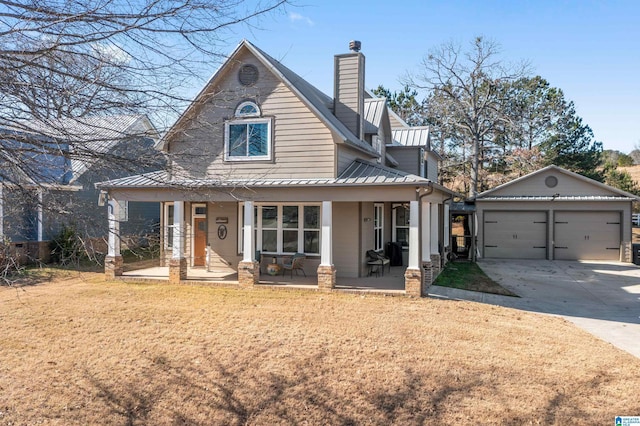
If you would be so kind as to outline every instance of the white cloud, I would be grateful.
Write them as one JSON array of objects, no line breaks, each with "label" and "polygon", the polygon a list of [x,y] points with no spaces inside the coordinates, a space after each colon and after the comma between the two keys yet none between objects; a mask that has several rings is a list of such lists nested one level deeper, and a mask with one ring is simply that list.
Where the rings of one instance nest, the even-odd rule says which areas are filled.
[{"label": "white cloud", "polygon": [[293,22],[301,21],[305,23],[309,26],[314,26],[315,24],[310,18],[294,12],[290,12],[292,13],[289,13],[289,19]]}]

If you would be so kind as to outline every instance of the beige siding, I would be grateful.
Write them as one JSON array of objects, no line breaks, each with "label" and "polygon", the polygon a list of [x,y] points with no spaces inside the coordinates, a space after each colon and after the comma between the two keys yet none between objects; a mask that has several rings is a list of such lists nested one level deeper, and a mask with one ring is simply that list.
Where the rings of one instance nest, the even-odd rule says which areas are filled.
[{"label": "beige siding", "polygon": [[345,145],[337,145],[337,177],[356,159],[361,159],[372,162],[375,161],[372,157],[364,155],[361,151],[356,150]]},{"label": "beige siding", "polygon": [[[242,257],[239,253],[238,240],[238,203],[227,202],[225,203],[207,203],[207,220],[208,226],[207,239],[212,251],[212,269],[217,265],[233,268],[237,270],[237,266]],[[227,233],[226,238],[220,239],[218,235],[218,228],[223,225],[227,228]],[[220,218],[222,222],[225,218],[228,223],[216,223],[216,218]]]},{"label": "beige siding", "polygon": [[334,95],[335,99],[334,108],[334,113],[339,120],[350,130],[356,135],[360,135],[361,128],[363,130],[364,98],[364,55],[357,53],[351,53],[353,54],[339,55],[335,56],[335,78]]},{"label": "beige siding", "polygon": [[360,275],[365,277],[368,271],[366,252],[373,249],[375,241],[374,230],[374,203],[366,202],[368,203],[361,203],[361,211],[360,216],[361,232],[360,255]]},{"label": "beige siding", "polygon": [[[566,195],[613,195],[610,191],[605,188],[599,187],[581,179],[551,170],[549,170],[527,178],[513,184],[497,190],[487,196],[506,196],[510,195],[515,196],[523,195],[532,196],[550,196],[555,194]],[[551,176],[557,177],[557,183],[556,187],[549,187],[545,184],[545,180]]]},{"label": "beige siding", "polygon": [[[176,173],[184,173],[196,177],[253,177],[267,175],[274,178],[309,177],[334,177],[335,147],[332,132],[300,101],[301,100],[255,58],[246,51],[240,54],[238,62],[231,64],[210,89],[210,94],[205,104],[196,109],[198,113],[188,121],[188,125],[170,141],[169,150],[175,160],[173,164]],[[263,117],[273,117],[272,139],[273,143],[273,161],[224,162],[224,121],[233,117],[236,106],[244,100],[254,100],[259,104]],[[258,67],[260,78],[254,87],[242,87],[237,81],[237,69],[243,63],[250,63]]]},{"label": "beige siding", "polygon": [[359,276],[359,243],[360,239],[359,232],[359,204],[354,202],[333,203],[333,259],[338,279],[342,277],[350,278]]},{"label": "beige siding", "polygon": [[420,166],[419,162],[420,158],[420,154],[419,147],[388,147],[387,150],[392,157],[399,163],[398,169],[412,174],[419,175],[420,170]]}]

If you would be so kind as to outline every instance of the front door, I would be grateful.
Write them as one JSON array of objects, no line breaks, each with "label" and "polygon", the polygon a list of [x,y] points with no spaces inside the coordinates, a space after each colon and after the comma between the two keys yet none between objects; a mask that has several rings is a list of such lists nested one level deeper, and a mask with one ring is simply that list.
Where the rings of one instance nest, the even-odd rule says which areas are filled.
[{"label": "front door", "polygon": [[193,227],[194,225],[194,241],[193,248],[194,252],[193,254],[194,258],[193,265],[196,266],[205,266],[205,261],[206,255],[205,251],[207,239],[207,225],[206,218],[194,218]]}]

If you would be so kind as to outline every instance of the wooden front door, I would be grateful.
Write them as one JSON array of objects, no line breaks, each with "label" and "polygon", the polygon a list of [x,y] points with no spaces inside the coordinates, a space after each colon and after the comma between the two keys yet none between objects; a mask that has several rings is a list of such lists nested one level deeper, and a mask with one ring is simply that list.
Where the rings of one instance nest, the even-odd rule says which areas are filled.
[{"label": "wooden front door", "polygon": [[194,259],[193,266],[205,266],[205,261],[206,255],[205,251],[207,240],[207,225],[206,218],[194,218],[194,242],[193,246],[194,254],[193,252]]}]

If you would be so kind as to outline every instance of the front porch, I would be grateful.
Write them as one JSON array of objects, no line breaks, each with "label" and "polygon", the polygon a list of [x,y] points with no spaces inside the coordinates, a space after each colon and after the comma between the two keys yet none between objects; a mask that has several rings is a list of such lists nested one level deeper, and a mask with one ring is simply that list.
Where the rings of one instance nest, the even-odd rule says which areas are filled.
[{"label": "front porch", "polygon": [[[386,270],[384,276],[373,276],[354,278],[337,278],[333,290],[345,292],[363,292],[393,295],[405,295],[405,278],[406,266],[393,266],[390,271]],[[181,284],[207,285],[221,287],[240,288],[237,272],[231,268],[219,268],[209,271],[201,267],[187,267],[186,279],[180,281]],[[292,275],[280,275],[273,276],[262,273],[254,287],[259,288],[295,289],[318,291],[318,277],[314,275]],[[123,272],[119,279],[132,282],[159,283],[169,283],[169,266],[152,266],[139,269],[134,269]]]}]

